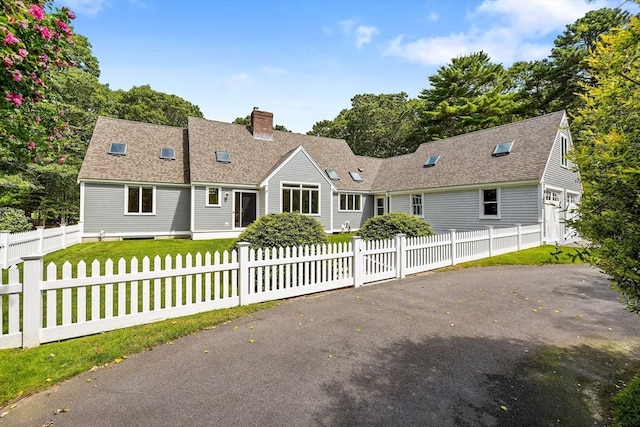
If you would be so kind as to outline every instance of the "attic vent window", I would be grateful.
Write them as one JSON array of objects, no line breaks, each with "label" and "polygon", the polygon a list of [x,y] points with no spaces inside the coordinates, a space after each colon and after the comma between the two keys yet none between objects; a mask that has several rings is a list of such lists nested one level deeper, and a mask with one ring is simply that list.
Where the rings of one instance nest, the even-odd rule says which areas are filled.
[{"label": "attic vent window", "polygon": [[229,152],[225,151],[216,151],[215,153],[217,162],[224,163],[231,163],[231,160]]},{"label": "attic vent window", "polygon": [[111,143],[109,149],[108,154],[118,156],[125,156],[126,154],[127,148],[127,144],[125,143],[117,143],[113,142],[115,143]]},{"label": "attic vent window", "polygon": [[171,148],[161,148],[160,153],[160,159],[167,160],[175,160],[175,149]]},{"label": "attic vent window", "polygon": [[426,168],[435,166],[438,161],[440,157],[440,155],[431,155],[424,164],[424,165],[422,166]]},{"label": "attic vent window", "polygon": [[504,142],[496,145],[496,146],[492,154],[492,156],[496,157],[508,155],[510,152],[514,143],[515,142],[511,141],[509,142]]},{"label": "attic vent window", "polygon": [[326,172],[328,176],[331,180],[340,180],[340,178],[336,171],[332,169],[328,169],[324,172]]},{"label": "attic vent window", "polygon": [[359,172],[355,171],[350,171],[349,173],[353,181],[358,182],[362,182],[363,180]]}]

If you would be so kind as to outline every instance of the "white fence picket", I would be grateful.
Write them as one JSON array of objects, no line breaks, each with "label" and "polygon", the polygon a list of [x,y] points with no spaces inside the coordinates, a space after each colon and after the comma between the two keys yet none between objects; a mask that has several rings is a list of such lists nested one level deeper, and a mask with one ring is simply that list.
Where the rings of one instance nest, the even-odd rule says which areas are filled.
[{"label": "white fence picket", "polygon": [[69,247],[82,241],[82,224],[75,224],[77,225],[67,226],[63,225],[57,228],[45,229],[41,227],[35,230],[17,233],[11,233],[0,231],[0,269],[5,269],[11,266],[22,262],[22,257],[39,253],[46,254]]}]

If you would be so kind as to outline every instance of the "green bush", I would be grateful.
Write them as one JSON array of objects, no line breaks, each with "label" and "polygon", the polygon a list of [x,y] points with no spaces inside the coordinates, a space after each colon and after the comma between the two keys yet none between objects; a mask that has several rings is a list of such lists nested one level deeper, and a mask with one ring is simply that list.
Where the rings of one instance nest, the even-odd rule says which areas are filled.
[{"label": "green bush", "polygon": [[616,413],[617,425],[621,427],[635,427],[640,426],[640,376],[636,376],[626,388],[616,396],[614,401],[616,408]]},{"label": "green bush", "polygon": [[404,234],[408,237],[418,237],[422,236],[433,235],[434,233],[428,223],[421,219],[406,213],[393,212],[378,216],[373,217],[367,220],[357,234],[366,240],[377,240],[390,239],[399,234]]},{"label": "green bush", "polygon": [[13,233],[18,232],[26,231],[30,230],[32,226],[29,220],[25,215],[24,211],[20,209],[7,207],[2,207],[0,210],[0,230],[7,230]]},{"label": "green bush", "polygon": [[314,218],[298,213],[277,213],[260,217],[255,221],[244,231],[240,235],[233,243],[232,248],[239,242],[249,242],[252,248],[265,248],[299,246],[322,244],[328,243],[326,234],[321,223]]}]

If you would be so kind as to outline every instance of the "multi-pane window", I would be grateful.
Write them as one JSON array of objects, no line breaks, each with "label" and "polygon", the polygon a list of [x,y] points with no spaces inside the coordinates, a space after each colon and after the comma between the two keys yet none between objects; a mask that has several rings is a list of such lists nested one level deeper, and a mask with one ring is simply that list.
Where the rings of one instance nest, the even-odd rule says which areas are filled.
[{"label": "multi-pane window", "polygon": [[481,205],[482,212],[482,216],[498,216],[499,212],[498,205],[498,189],[487,189],[482,191],[482,207]]},{"label": "multi-pane window", "polygon": [[340,194],[339,207],[339,211],[361,211],[361,194]]},{"label": "multi-pane window", "polygon": [[305,214],[319,214],[319,186],[311,184],[283,184],[282,189],[282,212],[297,212]]},{"label": "multi-pane window", "polygon": [[132,214],[154,214],[154,187],[140,186],[127,186],[127,213]]},{"label": "multi-pane window", "polygon": [[411,210],[413,215],[418,216],[422,216],[423,212],[423,199],[421,194],[414,194],[412,195],[411,196]]},{"label": "multi-pane window", "polygon": [[220,188],[216,187],[207,187],[207,201],[206,205],[209,206],[219,206],[220,204]]}]

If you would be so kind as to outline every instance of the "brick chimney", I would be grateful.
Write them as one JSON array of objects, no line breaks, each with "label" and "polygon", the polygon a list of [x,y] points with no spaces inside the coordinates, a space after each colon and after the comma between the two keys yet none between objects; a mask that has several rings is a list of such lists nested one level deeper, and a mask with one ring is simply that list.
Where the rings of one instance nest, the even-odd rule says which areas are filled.
[{"label": "brick chimney", "polygon": [[258,107],[254,107],[254,108],[251,114],[251,126],[253,137],[257,139],[269,140],[273,140],[274,136],[273,129],[273,113],[259,110]]}]

